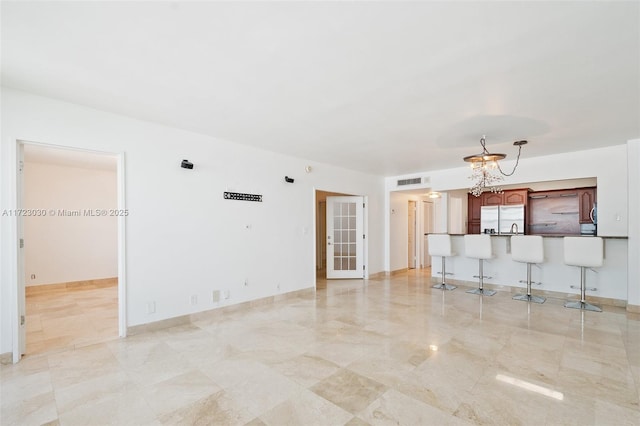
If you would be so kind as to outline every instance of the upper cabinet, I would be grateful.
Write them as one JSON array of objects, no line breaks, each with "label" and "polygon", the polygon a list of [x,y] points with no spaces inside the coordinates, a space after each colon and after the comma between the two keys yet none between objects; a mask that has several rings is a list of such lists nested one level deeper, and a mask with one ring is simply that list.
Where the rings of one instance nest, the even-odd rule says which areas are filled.
[{"label": "upper cabinet", "polygon": [[594,214],[595,214],[596,198],[596,188],[579,188],[578,191],[579,223],[581,224],[590,223],[594,223],[595,219]]},{"label": "upper cabinet", "polygon": [[529,189],[517,189],[515,190],[506,190],[500,193],[490,192],[483,193],[480,198],[481,198],[482,206],[509,205],[517,205],[522,204],[526,205],[528,202],[528,197]]},{"label": "upper cabinet", "polygon": [[528,201],[528,195],[529,191],[526,189],[519,190],[514,190],[504,191],[503,198],[504,198],[503,203],[505,205],[518,205],[522,204],[526,205]]},{"label": "upper cabinet", "polygon": [[482,204],[483,206],[487,206],[502,205],[503,203],[503,199],[504,193],[487,192],[482,194],[480,198],[482,198]]}]

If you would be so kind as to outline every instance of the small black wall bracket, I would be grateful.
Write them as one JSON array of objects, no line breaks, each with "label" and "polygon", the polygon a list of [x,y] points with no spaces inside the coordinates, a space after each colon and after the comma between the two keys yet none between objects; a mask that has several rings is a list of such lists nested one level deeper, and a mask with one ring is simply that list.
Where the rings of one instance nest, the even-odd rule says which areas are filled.
[{"label": "small black wall bracket", "polygon": [[294,179],[287,176],[285,176],[285,182],[290,183],[294,183]]}]

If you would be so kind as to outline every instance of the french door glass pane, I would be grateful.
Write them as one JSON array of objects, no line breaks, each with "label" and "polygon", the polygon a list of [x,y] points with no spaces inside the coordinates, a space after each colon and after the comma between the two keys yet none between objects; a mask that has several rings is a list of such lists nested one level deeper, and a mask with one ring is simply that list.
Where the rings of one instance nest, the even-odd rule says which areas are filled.
[{"label": "french door glass pane", "polygon": [[334,270],[356,270],[356,221],[356,206],[355,202],[347,202],[345,203],[336,203],[333,212],[334,234]]}]

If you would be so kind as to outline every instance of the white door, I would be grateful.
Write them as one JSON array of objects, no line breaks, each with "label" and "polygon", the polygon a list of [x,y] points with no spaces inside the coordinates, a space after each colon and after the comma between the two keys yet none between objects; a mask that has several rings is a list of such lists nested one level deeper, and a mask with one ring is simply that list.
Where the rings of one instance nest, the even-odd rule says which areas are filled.
[{"label": "white door", "polygon": [[364,278],[364,197],[358,196],[341,196],[339,197],[327,197],[326,204],[327,208],[326,219],[327,241],[327,279]]}]

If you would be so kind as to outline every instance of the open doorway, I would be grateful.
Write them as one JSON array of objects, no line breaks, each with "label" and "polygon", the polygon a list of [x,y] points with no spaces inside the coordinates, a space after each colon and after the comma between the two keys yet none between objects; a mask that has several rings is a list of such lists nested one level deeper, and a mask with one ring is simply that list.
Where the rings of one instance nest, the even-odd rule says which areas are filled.
[{"label": "open doorway", "polygon": [[82,151],[21,142],[19,148],[21,159],[18,187],[19,208],[35,214],[24,215],[19,221],[19,233],[24,246],[19,255],[19,273],[25,323],[21,333],[21,352],[28,355],[81,346],[115,338],[123,334],[121,290],[119,279],[119,236],[126,210],[120,209],[122,198],[119,193],[119,168],[121,164],[117,155]]}]

